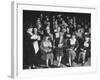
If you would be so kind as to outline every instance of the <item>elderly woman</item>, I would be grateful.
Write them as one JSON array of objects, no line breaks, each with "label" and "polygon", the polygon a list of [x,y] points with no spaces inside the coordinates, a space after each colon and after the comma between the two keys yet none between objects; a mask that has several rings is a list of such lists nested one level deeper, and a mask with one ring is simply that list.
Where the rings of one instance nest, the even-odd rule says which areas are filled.
[{"label": "elderly woman", "polygon": [[44,60],[46,60],[46,66],[49,67],[49,59],[50,61],[52,66],[53,62],[53,58],[54,58],[52,51],[52,44],[50,40],[49,41],[49,36],[45,36],[43,40],[44,41],[42,41],[40,46],[42,55],[41,58]]}]

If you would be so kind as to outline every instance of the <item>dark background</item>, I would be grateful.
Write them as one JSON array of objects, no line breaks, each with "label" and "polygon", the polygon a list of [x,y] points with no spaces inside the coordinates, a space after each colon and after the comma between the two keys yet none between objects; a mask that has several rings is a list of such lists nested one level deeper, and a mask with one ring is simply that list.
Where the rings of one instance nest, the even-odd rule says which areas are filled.
[{"label": "dark background", "polygon": [[31,42],[30,37],[26,32],[29,26],[32,25],[34,27],[35,27],[37,18],[40,17],[41,12],[43,15],[44,16],[48,16],[51,23],[52,19],[52,16],[58,16],[56,15],[61,14],[64,20],[66,21],[67,15],[69,18],[73,18],[75,15],[76,19],[76,24],[82,24],[82,23],[90,25],[91,15],[90,13],[79,13],[65,12],[58,12],[44,11],[35,11],[31,10],[33,11],[29,10],[23,10],[23,65],[28,65],[32,63],[29,63],[33,61],[28,61],[32,59],[28,59],[32,57],[32,54],[34,54],[34,52],[32,48],[32,40]]}]

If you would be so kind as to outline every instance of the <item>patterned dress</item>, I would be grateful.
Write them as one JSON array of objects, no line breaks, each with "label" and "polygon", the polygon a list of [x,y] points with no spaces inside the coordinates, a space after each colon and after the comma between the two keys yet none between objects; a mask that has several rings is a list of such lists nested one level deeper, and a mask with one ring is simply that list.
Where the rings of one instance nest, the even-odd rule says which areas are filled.
[{"label": "patterned dress", "polygon": [[[55,33],[55,46],[56,56],[63,56],[63,43],[61,42],[61,38],[60,38],[62,34],[60,33]],[[59,46],[60,45],[62,46]]]}]

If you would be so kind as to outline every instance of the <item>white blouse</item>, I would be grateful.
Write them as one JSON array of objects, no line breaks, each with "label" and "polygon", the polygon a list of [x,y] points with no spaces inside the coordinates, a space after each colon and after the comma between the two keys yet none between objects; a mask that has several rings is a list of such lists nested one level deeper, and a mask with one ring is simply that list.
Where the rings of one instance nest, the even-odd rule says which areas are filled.
[{"label": "white blouse", "polygon": [[84,41],[84,45],[85,47],[89,47],[89,43],[85,42]]},{"label": "white blouse", "polygon": [[76,41],[76,39],[70,39],[70,41],[71,45],[75,45]]}]

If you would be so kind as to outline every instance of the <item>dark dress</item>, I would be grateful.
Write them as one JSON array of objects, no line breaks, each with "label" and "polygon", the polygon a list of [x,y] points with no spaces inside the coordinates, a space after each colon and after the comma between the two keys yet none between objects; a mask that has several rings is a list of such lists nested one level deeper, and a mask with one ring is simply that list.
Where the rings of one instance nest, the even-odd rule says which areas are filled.
[{"label": "dark dress", "polygon": [[60,39],[60,37],[56,38],[55,36],[55,48],[56,56],[62,56],[63,58],[63,47],[59,48],[61,47],[58,47]]},{"label": "dark dress", "polygon": [[33,65],[33,60],[34,54],[33,56],[34,52],[32,42],[31,38],[30,40],[31,35],[30,35],[25,31],[24,30],[23,37],[23,63],[24,67],[26,65]]}]

